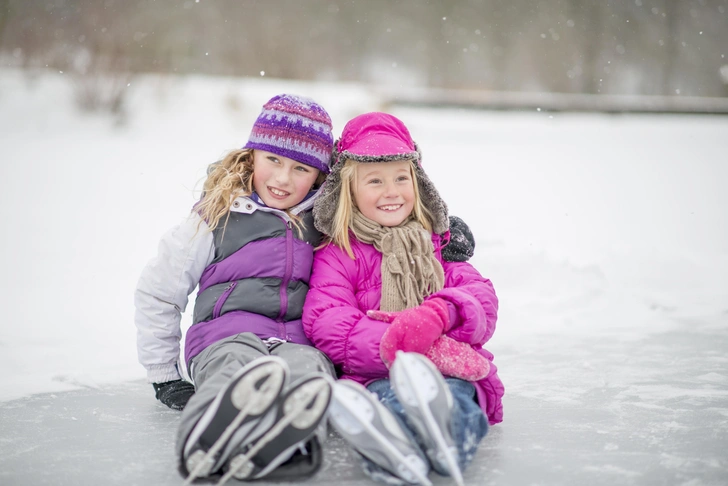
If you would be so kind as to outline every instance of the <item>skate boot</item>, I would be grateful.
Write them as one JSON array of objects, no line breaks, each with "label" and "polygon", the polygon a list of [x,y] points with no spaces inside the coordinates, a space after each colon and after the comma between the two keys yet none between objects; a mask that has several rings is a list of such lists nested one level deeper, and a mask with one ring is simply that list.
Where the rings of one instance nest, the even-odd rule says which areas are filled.
[{"label": "skate boot", "polygon": [[416,445],[412,443],[393,414],[380,402],[376,396],[358,383],[347,380],[340,380],[334,384],[334,398],[331,406],[329,418],[332,425],[354,450],[394,476],[408,483],[432,486],[427,477],[429,466]]},{"label": "skate boot", "polygon": [[230,453],[231,448],[227,447],[233,437],[236,443],[253,441],[263,431],[260,422],[273,408],[286,384],[289,372],[287,364],[281,358],[266,356],[253,361],[238,371],[218,394],[192,430],[185,444],[183,452],[184,465],[189,475],[184,484],[189,486],[196,478],[206,477],[220,469]]},{"label": "skate boot", "polygon": [[392,386],[398,399],[406,412],[408,418],[418,433],[425,446],[425,451],[432,464],[437,465],[436,469],[449,472],[459,486],[463,486],[463,479],[458,463],[458,453],[451,433],[451,418],[453,407],[453,397],[442,375],[432,363],[423,355],[398,351],[390,372]]},{"label": "skate boot", "polygon": [[226,472],[217,484],[222,485],[233,477],[239,480],[257,479],[266,476],[291,457],[297,449],[302,448],[314,435],[318,427],[325,418],[332,396],[332,378],[322,373],[318,373],[299,380],[280,396],[277,402],[272,425],[254,441],[238,446],[224,467]]}]

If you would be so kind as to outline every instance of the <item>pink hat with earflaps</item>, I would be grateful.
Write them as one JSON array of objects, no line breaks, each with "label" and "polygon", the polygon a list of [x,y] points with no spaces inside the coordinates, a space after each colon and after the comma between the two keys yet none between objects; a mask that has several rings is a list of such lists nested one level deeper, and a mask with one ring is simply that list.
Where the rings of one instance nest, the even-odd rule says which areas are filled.
[{"label": "pink hat with earflaps", "polygon": [[415,170],[420,196],[423,204],[433,216],[433,231],[441,235],[449,229],[447,207],[430,179],[421,167],[421,154],[404,123],[394,116],[379,111],[360,115],[349,121],[344,128],[341,137],[336,143],[332,155],[331,170],[314,204],[314,226],[325,235],[331,235],[333,230],[332,226],[338,203],[341,184],[340,172],[344,162],[350,159],[363,163],[379,163],[402,160],[412,160]]}]

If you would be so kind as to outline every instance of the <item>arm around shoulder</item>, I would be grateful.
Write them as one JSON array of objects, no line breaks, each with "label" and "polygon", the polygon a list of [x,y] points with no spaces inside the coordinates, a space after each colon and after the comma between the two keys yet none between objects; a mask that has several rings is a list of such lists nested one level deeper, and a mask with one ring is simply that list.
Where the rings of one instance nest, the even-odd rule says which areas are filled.
[{"label": "arm around shoulder", "polygon": [[135,324],[137,328],[137,348],[139,361],[147,371],[147,375],[149,383],[163,383],[181,378],[178,367],[181,333],[180,322],[182,313],[186,308],[189,296],[198,284],[202,273],[214,257],[213,235],[198,215],[193,213],[180,224],[165,234],[160,241],[157,256],[150,261],[143,270],[134,293],[135,313]]}]

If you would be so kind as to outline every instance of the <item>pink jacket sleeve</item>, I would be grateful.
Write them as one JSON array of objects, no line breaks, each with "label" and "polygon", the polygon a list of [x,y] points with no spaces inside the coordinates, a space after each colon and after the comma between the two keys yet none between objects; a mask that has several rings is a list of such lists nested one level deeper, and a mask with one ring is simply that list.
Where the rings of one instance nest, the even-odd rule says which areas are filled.
[{"label": "pink jacket sleeve", "polygon": [[478,271],[468,263],[452,262],[444,262],[445,278],[445,288],[432,296],[440,297],[448,302],[451,318],[451,328],[446,334],[456,340],[469,343],[477,348],[479,353],[492,362],[488,376],[476,383],[476,388],[481,406],[486,414],[491,425],[503,421],[502,398],[505,389],[497,373],[497,368],[493,362],[493,354],[481,348],[482,344],[488,341],[494,333],[497,319],[498,301],[491,282],[480,275]]},{"label": "pink jacket sleeve", "polygon": [[495,330],[497,317],[498,301],[492,283],[481,275],[473,266],[466,262],[442,262],[445,273],[445,288],[431,296],[441,298],[447,301],[450,309],[451,322],[449,331],[445,334],[456,340],[480,347],[491,338]]},{"label": "pink jacket sleeve", "polygon": [[368,318],[358,305],[355,284],[358,280],[356,262],[335,245],[329,245],[315,253],[309,292],[307,296],[302,319],[305,333],[317,348],[329,356],[338,369],[347,375],[352,375],[369,380],[388,377],[388,371],[379,354],[380,339],[390,324]]}]

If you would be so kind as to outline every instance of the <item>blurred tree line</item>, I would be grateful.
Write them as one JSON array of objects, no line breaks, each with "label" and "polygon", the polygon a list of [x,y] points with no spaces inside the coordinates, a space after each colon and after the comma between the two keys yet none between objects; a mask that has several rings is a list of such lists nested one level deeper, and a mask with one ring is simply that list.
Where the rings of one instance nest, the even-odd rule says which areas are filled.
[{"label": "blurred tree line", "polygon": [[238,76],[260,76],[335,81],[356,81],[409,86],[508,91],[699,96],[728,96],[728,0],[246,0],[0,0],[0,62],[4,65],[51,68],[81,75],[96,73],[199,73]]}]

